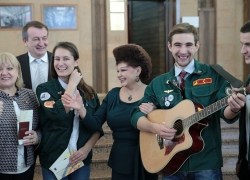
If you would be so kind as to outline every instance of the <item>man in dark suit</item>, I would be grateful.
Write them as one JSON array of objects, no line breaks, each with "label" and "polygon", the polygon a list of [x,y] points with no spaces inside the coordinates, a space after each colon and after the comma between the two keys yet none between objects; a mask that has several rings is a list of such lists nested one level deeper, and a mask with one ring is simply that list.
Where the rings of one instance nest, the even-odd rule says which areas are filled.
[{"label": "man in dark suit", "polygon": [[[23,27],[22,31],[22,35],[23,41],[25,45],[28,49],[28,52],[24,54],[17,56],[17,58],[20,63],[22,72],[22,76],[24,81],[25,87],[31,89],[35,92],[36,92],[36,87],[41,83],[46,82],[51,79],[50,71],[49,70],[49,66],[51,57],[51,53],[47,51],[47,47],[49,43],[48,40],[48,30],[47,26],[38,21],[32,21],[28,23]],[[36,163],[35,163],[34,164],[29,168],[32,168],[33,175],[34,177],[34,171]],[[38,83],[37,76],[42,76],[42,80]],[[36,149],[35,156],[35,162],[36,162],[36,159],[38,152]],[[38,65],[36,61],[38,59],[41,61]],[[41,74],[36,73],[40,70]],[[0,109],[2,105],[0,103]]]},{"label": "man in dark suit", "polygon": [[[242,114],[239,121],[239,150],[238,161],[236,165],[236,174],[240,180],[249,180],[250,178],[250,154],[249,150],[250,142],[250,95],[247,95],[246,98],[247,99],[246,104],[242,110],[241,114]],[[242,44],[241,53],[243,54],[245,63],[246,65],[250,65],[250,21],[248,21],[241,27],[240,32],[240,41]],[[245,86],[249,86],[250,84],[250,73],[247,78]]]},{"label": "man in dark suit", "polygon": [[[49,71],[49,67],[51,55],[51,53],[47,51],[47,47],[49,43],[48,40],[48,30],[47,26],[38,21],[32,21],[28,23],[23,27],[22,31],[22,35],[23,41],[25,45],[28,49],[28,52],[24,54],[17,56],[17,58],[19,61],[21,66],[22,74],[24,82],[26,88],[32,89],[35,93],[36,89],[36,88],[39,83],[46,82],[51,79],[51,76]],[[38,83],[36,78],[38,70],[41,71],[43,77],[42,78],[41,82]],[[40,59],[41,63],[39,65],[35,60]]]}]

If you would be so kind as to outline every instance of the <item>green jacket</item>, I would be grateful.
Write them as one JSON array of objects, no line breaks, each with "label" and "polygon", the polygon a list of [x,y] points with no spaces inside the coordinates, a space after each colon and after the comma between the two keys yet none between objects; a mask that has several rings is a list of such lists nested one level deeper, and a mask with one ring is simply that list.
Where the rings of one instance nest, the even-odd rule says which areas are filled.
[{"label": "green jacket", "polygon": [[[247,134],[246,129],[246,106],[244,106],[241,110],[241,116],[239,122],[239,152],[238,159],[240,160],[246,157],[247,150],[246,137],[246,132]],[[249,86],[250,80],[250,75],[248,75],[246,82],[246,86]],[[250,171],[250,152],[248,155],[248,168]],[[248,133],[250,133],[249,131]],[[250,142],[249,143],[250,145]]]},{"label": "green jacket", "polygon": [[[37,88],[36,92],[40,105],[39,111],[40,125],[42,132],[42,140],[40,146],[39,153],[39,157],[42,167],[48,169],[57,159],[64,151],[67,148],[70,138],[72,132],[74,116],[74,111],[71,111],[67,114],[61,101],[61,95],[64,94],[64,90],[58,80],[59,79],[54,79],[50,81],[39,85]],[[87,142],[94,132],[92,132],[80,123],[79,126],[79,135],[77,143],[77,149],[81,148]],[[93,114],[97,110],[100,105],[97,95],[92,99],[88,100],[84,99],[84,95],[80,92],[83,99],[84,104],[88,113]],[[83,162],[86,166],[91,163],[92,155],[92,150]],[[44,102],[55,102],[50,108]],[[43,94],[46,93],[46,96]]]},{"label": "green jacket", "polygon": [[[193,73],[188,76],[185,82],[185,97],[190,100],[194,102],[198,103],[206,107],[223,98],[227,96],[226,91],[230,86],[223,78],[212,69],[209,65],[201,63],[194,59],[195,63],[195,69]],[[204,149],[200,152],[191,156],[183,165],[179,171],[184,172],[189,172],[212,169],[219,168],[223,165],[222,159],[221,146],[221,137],[220,118],[222,118],[228,123],[232,123],[236,121],[237,117],[232,120],[228,120],[224,117],[223,113],[225,108],[224,108],[207,117],[210,119],[209,126],[204,129],[201,134],[203,139],[205,143]],[[144,97],[139,104],[145,102],[151,102],[155,104],[158,109],[169,109],[173,107],[182,101],[181,91],[178,84],[173,67],[168,73],[159,76],[154,79],[147,87],[145,91]],[[138,119],[142,116],[145,116],[145,114],[141,113],[138,107],[137,107],[132,110],[132,115],[131,122],[136,128]],[[195,85],[197,79],[210,80],[203,84],[200,82]],[[171,96],[171,100],[169,106],[165,107],[165,101]]]}]

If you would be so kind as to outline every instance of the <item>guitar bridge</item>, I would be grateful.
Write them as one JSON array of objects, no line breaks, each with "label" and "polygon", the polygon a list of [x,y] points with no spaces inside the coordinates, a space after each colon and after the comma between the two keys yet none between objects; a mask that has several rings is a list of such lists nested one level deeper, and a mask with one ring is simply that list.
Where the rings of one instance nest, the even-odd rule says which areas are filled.
[{"label": "guitar bridge", "polygon": [[156,134],[158,144],[161,150],[162,149],[164,148],[163,143],[163,138]]}]

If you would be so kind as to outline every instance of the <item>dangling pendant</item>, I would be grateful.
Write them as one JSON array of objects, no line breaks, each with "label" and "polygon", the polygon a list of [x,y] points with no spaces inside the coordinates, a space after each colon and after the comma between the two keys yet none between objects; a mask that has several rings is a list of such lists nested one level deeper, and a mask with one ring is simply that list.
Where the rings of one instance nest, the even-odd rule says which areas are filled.
[{"label": "dangling pendant", "polygon": [[128,98],[128,101],[131,101],[132,100],[132,96],[131,94]]}]

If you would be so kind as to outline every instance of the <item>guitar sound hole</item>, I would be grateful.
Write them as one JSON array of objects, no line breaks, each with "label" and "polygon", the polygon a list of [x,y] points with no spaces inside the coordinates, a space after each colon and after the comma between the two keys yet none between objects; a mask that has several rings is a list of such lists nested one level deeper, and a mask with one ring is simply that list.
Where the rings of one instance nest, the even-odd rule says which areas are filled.
[{"label": "guitar sound hole", "polygon": [[177,130],[176,135],[177,136],[179,136],[183,131],[183,127],[182,120],[177,120],[174,124],[173,128]]}]

